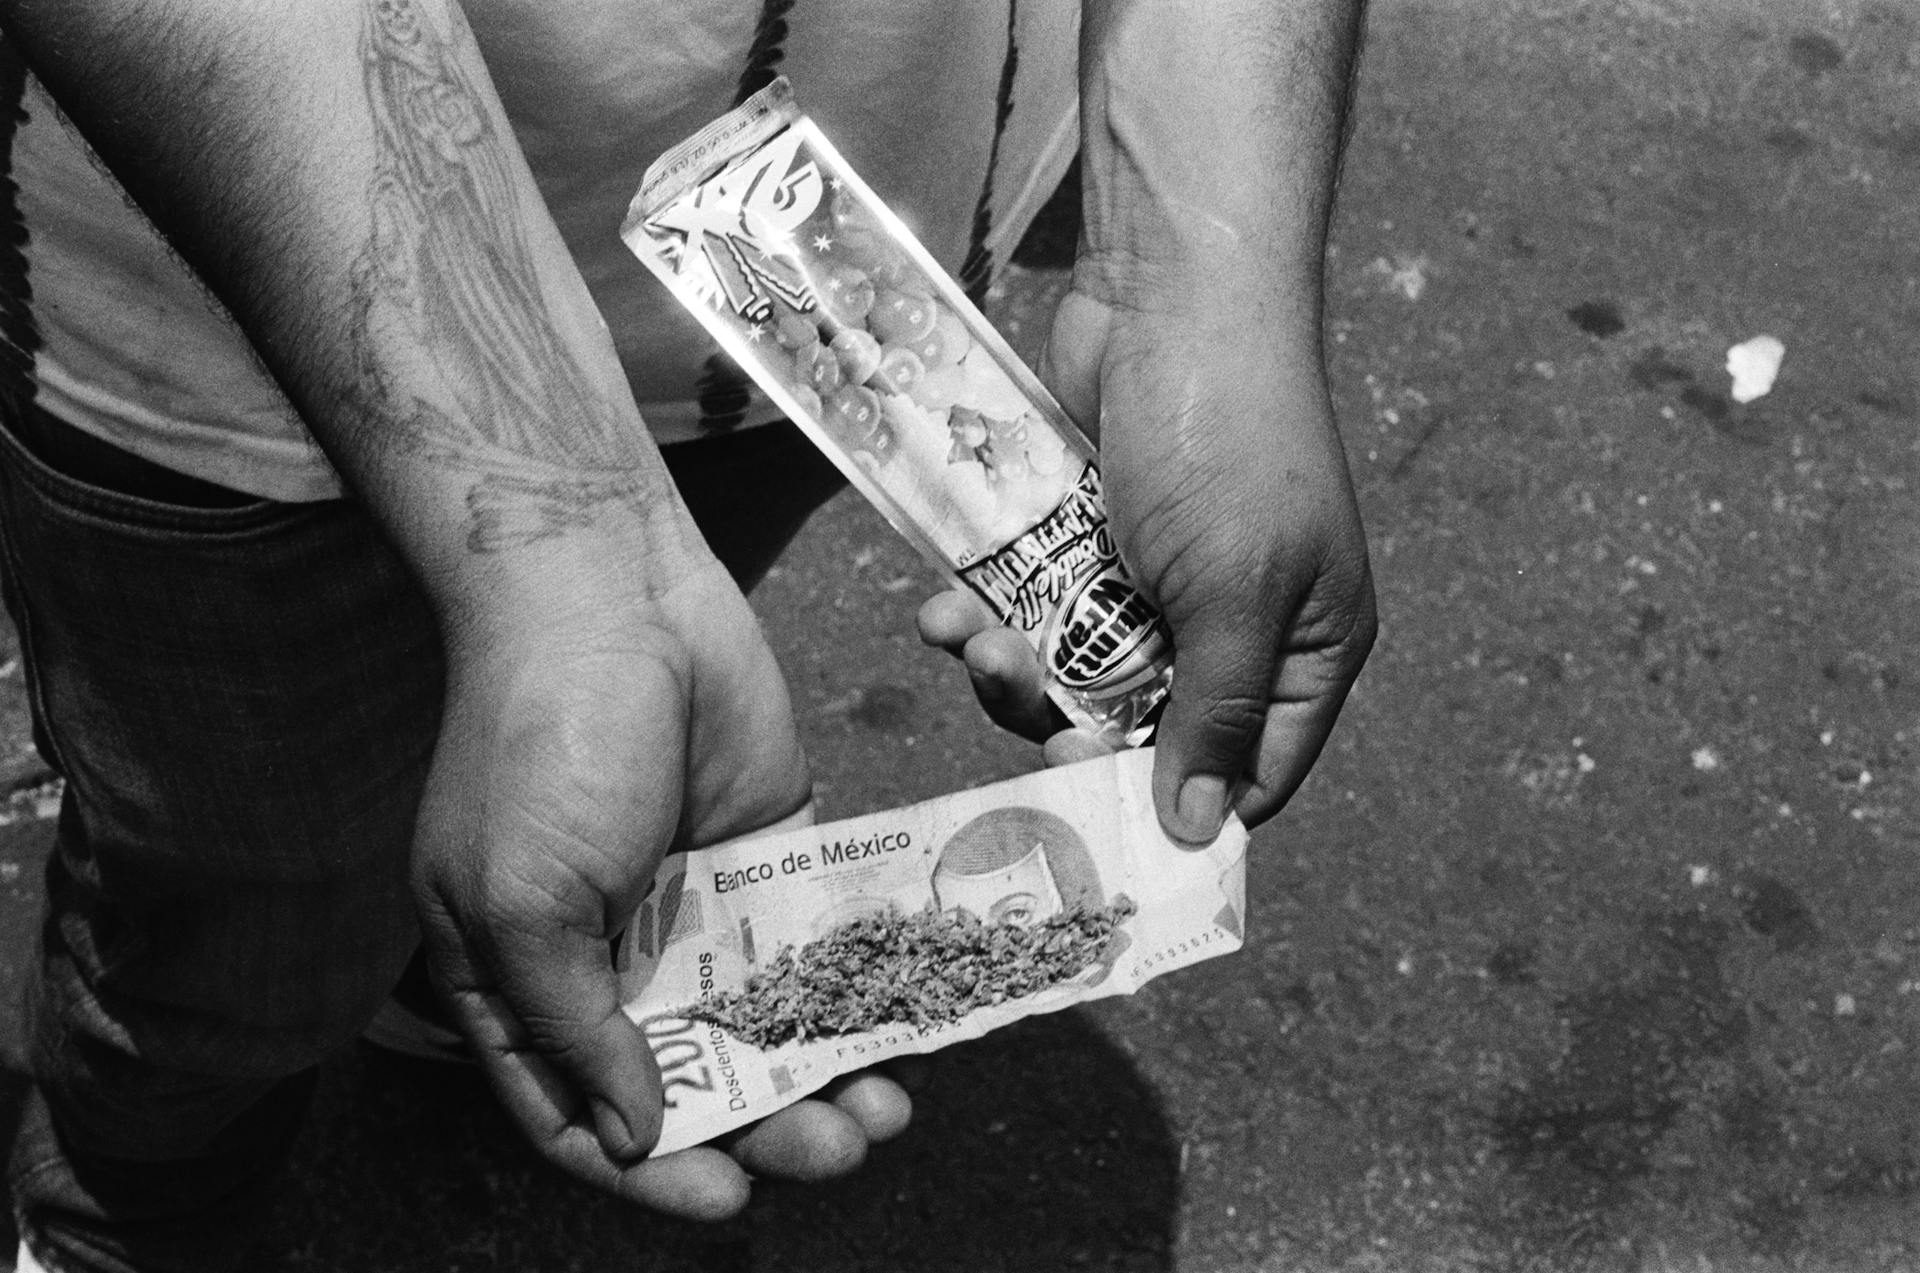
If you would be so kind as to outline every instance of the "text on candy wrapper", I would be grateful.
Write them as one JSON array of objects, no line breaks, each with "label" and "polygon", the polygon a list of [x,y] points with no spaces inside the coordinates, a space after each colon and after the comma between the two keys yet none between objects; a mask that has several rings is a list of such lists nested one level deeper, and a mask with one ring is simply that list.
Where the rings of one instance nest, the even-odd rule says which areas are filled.
[{"label": "text on candy wrapper", "polygon": [[962,577],[1007,623],[1026,631],[1036,630],[1089,564],[1117,558],[1102,502],[1098,470],[1089,464],[1061,504],[1038,524],[997,551],[962,570]]}]

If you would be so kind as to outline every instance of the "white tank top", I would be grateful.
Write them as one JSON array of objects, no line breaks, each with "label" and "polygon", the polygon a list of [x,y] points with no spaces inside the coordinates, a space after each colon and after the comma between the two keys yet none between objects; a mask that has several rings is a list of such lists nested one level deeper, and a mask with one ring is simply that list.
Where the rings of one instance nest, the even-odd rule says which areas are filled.
[{"label": "white tank top", "polygon": [[[341,482],[300,418],[253,355],[247,340],[107,175],[37,84],[29,82],[14,153],[35,318],[43,341],[35,363],[40,406],[85,431],[166,467],[269,498],[298,502],[339,496]],[[465,0],[464,7],[539,186],[610,328],[646,421],[661,444],[774,417],[769,403],[701,409],[697,389],[713,344],[622,245],[618,228],[647,165],[661,152],[732,106],[763,14],[762,0]],[[1077,147],[1076,2],[1060,0],[954,4],[951,0],[775,0],[787,26],[776,68],[853,164],[951,270],[980,249],[1003,261],[1064,172]]]}]

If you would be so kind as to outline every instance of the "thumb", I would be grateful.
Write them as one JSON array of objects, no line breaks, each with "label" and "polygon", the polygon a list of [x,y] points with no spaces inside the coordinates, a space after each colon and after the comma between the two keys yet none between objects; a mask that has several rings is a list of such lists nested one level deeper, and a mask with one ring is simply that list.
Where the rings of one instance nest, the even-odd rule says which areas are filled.
[{"label": "thumb", "polygon": [[1322,575],[1302,586],[1288,586],[1286,570],[1242,573],[1249,582],[1202,607],[1200,596],[1182,595],[1167,613],[1179,658],[1169,700],[1156,738],[1155,801],[1163,824],[1174,839],[1196,844],[1210,843],[1230,808],[1251,828],[1279,812],[1306,778],[1331,735],[1353,683],[1368,656],[1376,631],[1375,601],[1364,551],[1338,553]]},{"label": "thumb", "polygon": [[[608,943],[637,900],[679,822],[687,712],[668,675],[657,670],[588,666],[599,675],[540,678],[539,693],[513,697],[510,712],[500,712],[487,694],[455,695],[454,702],[468,707],[449,720],[445,777],[469,771],[479,781],[448,782],[426,812],[422,830],[438,825],[424,878],[442,982],[502,1102],[546,1157],[584,1179],[607,1186],[618,1178],[617,1166],[645,1156],[657,1141],[662,1114],[661,1080],[645,1037],[623,1012]],[[618,710],[628,703],[647,703],[649,711]]]},{"label": "thumb", "polygon": [[[500,1058],[503,1074],[513,1074],[516,1087],[549,1110],[541,1116],[569,1115],[568,1122],[591,1128],[605,1157],[619,1164],[645,1158],[659,1138],[663,1109],[660,1074],[644,1035],[624,1013],[608,953],[608,938],[600,933],[565,929],[537,935],[522,931],[496,935],[492,956],[501,995],[524,1029],[527,1051],[510,1052]],[[559,1091],[549,1090],[548,1075],[559,1080]]]},{"label": "thumb", "polygon": [[1169,699],[1155,737],[1154,801],[1163,827],[1174,840],[1199,847],[1215,840],[1258,750],[1266,726],[1280,645],[1272,625],[1193,617],[1184,623],[1169,613],[1178,660]]}]

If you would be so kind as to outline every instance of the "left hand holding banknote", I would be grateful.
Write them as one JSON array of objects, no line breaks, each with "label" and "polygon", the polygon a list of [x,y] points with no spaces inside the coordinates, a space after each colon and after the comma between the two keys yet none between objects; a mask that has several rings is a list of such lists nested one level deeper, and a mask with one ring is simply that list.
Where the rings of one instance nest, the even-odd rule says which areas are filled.
[{"label": "left hand holding banknote", "polygon": [[754,1175],[814,1182],[858,1168],[870,1144],[900,1133],[911,1116],[911,1100],[898,1082],[876,1073],[858,1074],[715,1145],[649,1159],[663,1113],[661,1078],[647,1040],[623,1012],[608,944],[633,912],[668,848],[704,844],[766,827],[804,805],[811,788],[783,681],[739,592],[718,568],[688,577],[641,607],[569,618],[563,603],[544,609],[536,631],[491,632],[456,646],[450,670],[449,708],[417,837],[414,874],[434,973],[499,1096],[547,1159],[587,1182],[655,1210],[691,1219],[722,1220],[746,1206]]}]

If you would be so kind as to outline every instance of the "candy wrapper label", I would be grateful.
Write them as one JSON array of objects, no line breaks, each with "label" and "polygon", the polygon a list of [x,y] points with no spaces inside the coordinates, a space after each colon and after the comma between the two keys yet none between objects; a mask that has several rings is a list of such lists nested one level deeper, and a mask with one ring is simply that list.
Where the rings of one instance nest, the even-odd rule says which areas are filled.
[{"label": "candy wrapper label", "polygon": [[1171,681],[1172,644],[1160,615],[1132,585],[1108,527],[1094,449],[948,274],[843,161],[780,80],[668,153],[649,169],[622,231],[625,242],[709,330],[719,344],[928,560],[982,597],[1001,621],[1023,633],[1039,652],[1053,698],[1074,722],[1128,746],[1146,741]]},{"label": "candy wrapper label", "polygon": [[1023,1017],[1104,996],[1132,993],[1153,977],[1240,948],[1244,936],[1246,830],[1232,818],[1211,847],[1183,850],[1160,832],[1150,795],[1152,749],[1141,749],[970,790],[884,813],[742,840],[669,858],[620,943],[618,962],[628,1014],[648,1037],[663,1075],[666,1106],[660,1153],[699,1143],[790,1105],[844,1073],[982,1035]]}]

